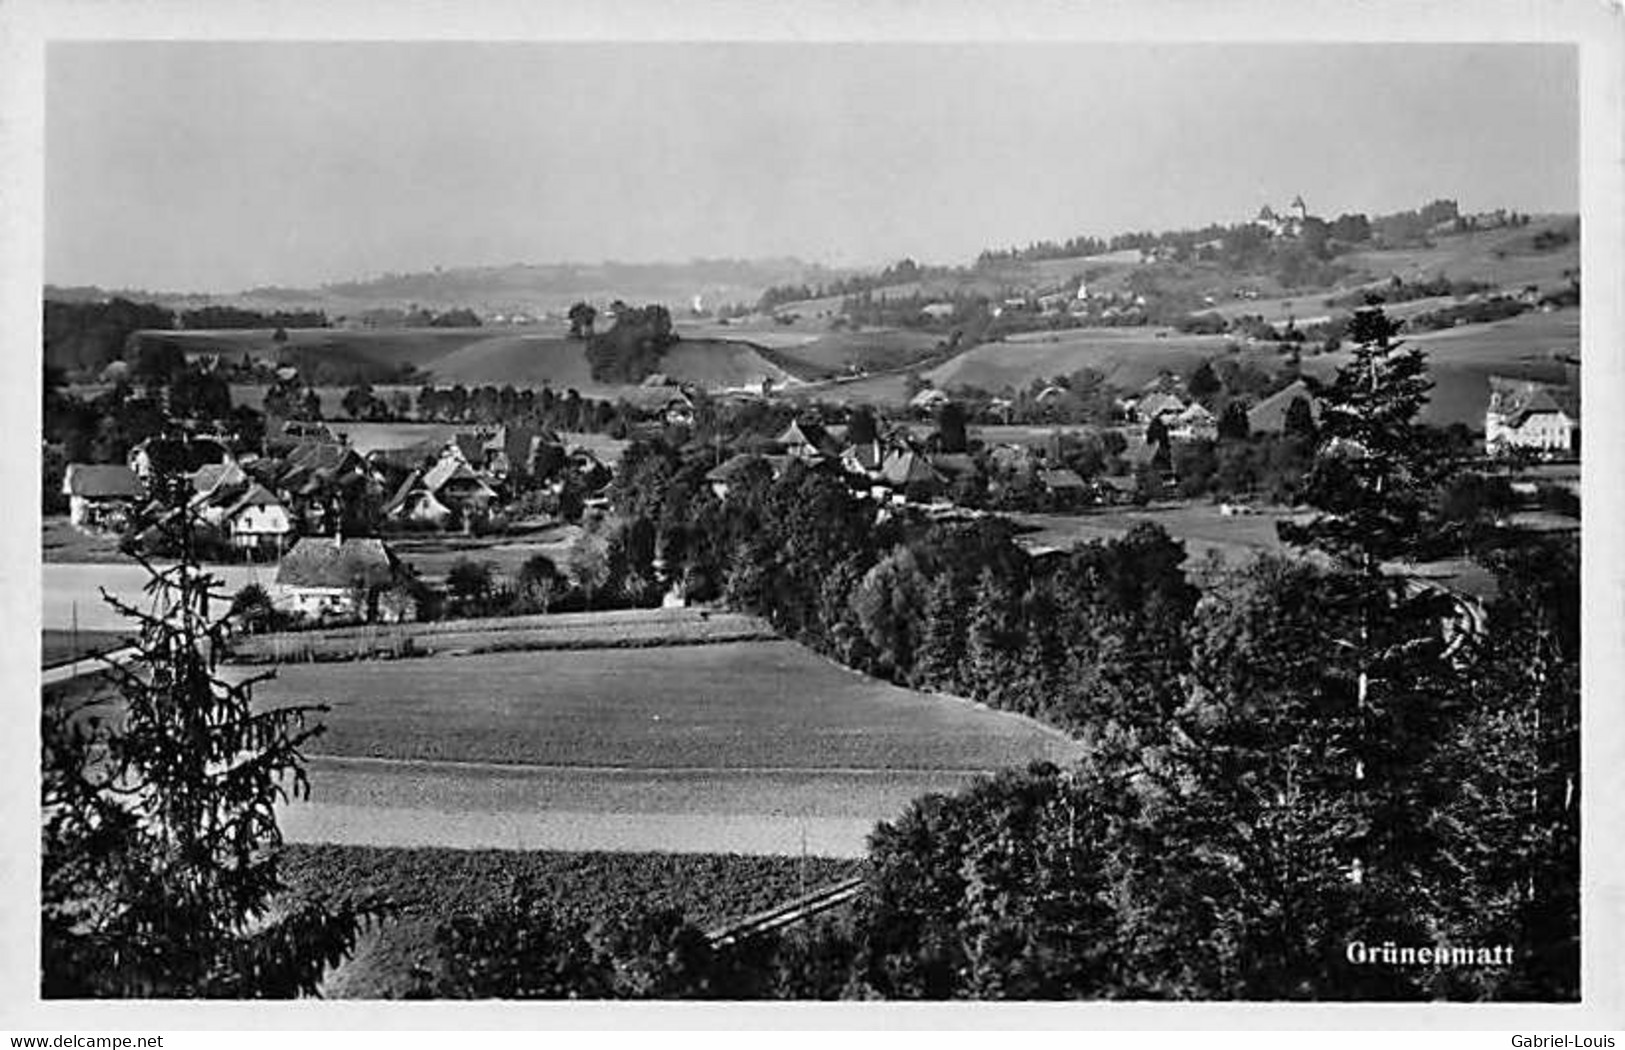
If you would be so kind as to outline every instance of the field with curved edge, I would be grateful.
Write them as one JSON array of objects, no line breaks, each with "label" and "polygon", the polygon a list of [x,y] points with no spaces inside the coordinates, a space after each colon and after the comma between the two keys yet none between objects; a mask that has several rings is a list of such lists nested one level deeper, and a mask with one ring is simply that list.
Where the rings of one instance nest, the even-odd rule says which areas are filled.
[{"label": "field with curved edge", "polygon": [[1008,386],[1021,390],[1036,380],[1068,375],[1086,367],[1101,371],[1108,381],[1128,390],[1136,390],[1165,370],[1183,375],[1201,361],[1220,354],[1233,339],[1220,336],[1191,336],[1144,328],[1096,328],[1044,333],[979,345],[924,374],[939,389],[965,384],[996,392]]},{"label": "field with curved edge", "polygon": [[[1489,395],[1489,376],[1495,374],[1559,383],[1571,379],[1573,370],[1562,359],[1578,360],[1580,345],[1580,311],[1571,309],[1548,313],[1532,312],[1495,323],[1465,326],[1432,332],[1401,335],[1405,343],[1425,351],[1434,387],[1420,419],[1439,426],[1458,422],[1480,431],[1484,425],[1484,411]],[[1347,352],[1303,358],[1303,372],[1327,379],[1349,358]]]},{"label": "field with curved edge", "polygon": [[840,667],[789,641],[755,641],[671,648],[533,652],[331,664],[285,665],[256,694],[266,704],[318,699],[332,705],[326,734],[311,747],[312,754],[397,760],[635,769],[747,770],[984,770],[1072,754],[1074,745],[1062,735],[1022,718],[886,684]]}]

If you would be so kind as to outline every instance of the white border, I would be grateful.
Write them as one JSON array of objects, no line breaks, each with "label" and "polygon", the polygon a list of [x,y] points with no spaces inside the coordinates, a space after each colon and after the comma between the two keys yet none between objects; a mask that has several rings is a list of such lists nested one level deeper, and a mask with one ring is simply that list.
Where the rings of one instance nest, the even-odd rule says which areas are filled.
[{"label": "white border", "polygon": [[[1625,23],[1618,0],[1254,2],[1017,0],[1013,3],[817,0],[772,5],[723,0],[590,3],[423,0],[416,3],[135,0],[0,0],[0,379],[15,444],[0,466],[12,504],[0,567],[0,625],[13,648],[6,677],[13,713],[3,766],[0,937],[0,1030],[365,1029],[635,1028],[1104,1029],[1320,1028],[1575,1030],[1625,1027],[1625,898],[1618,800],[1625,798],[1625,759],[1618,671],[1625,630],[1625,583],[1619,570],[1621,399],[1625,373],[1621,248],[1625,243],[1625,110],[1622,106]],[[1580,48],[1582,150],[1585,559],[1583,1004],[1577,1007],[1172,1004],[589,1005],[296,1003],[292,1004],[41,1004],[37,998],[37,726],[34,706],[39,607],[37,459],[41,274],[44,42],[57,39],[470,40],[1084,41],[1103,42],[1568,42]]]}]

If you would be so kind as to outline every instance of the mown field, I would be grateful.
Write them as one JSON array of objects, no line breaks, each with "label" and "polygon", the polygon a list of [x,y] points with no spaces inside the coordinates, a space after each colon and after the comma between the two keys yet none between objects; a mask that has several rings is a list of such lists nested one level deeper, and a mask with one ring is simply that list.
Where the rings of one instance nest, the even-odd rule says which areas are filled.
[{"label": "mown field", "polygon": [[410,992],[412,967],[433,964],[435,926],[453,916],[505,903],[515,883],[528,885],[558,913],[586,923],[624,915],[634,907],[677,909],[704,930],[723,925],[861,872],[861,861],[812,857],[801,858],[700,854],[527,852],[498,850],[401,849],[328,845],[285,845],[282,854],[283,872],[295,893],[332,899],[389,899],[398,913],[362,937],[354,956],[328,975],[321,992],[328,998],[398,998]]},{"label": "mown field", "polygon": [[375,662],[283,665],[275,679],[258,687],[257,699],[270,705],[318,698],[332,705],[327,733],[311,747],[313,754],[410,760],[672,769],[895,769],[986,770],[1072,754],[1071,741],[1028,720],[884,684],[835,665],[789,641],[732,643],[674,648],[512,653]]},{"label": "mown field", "polygon": [[1183,501],[1140,508],[1113,507],[1079,515],[1043,514],[1014,514],[1009,517],[1029,530],[1022,537],[1027,544],[1065,549],[1077,543],[1119,538],[1139,523],[1156,524],[1187,547],[1187,567],[1214,552],[1233,564],[1260,553],[1285,551],[1276,531],[1277,522],[1294,517],[1293,512],[1280,508],[1266,508],[1253,515],[1223,516],[1215,504]]},{"label": "mown field", "polygon": [[870,331],[829,333],[799,345],[775,350],[776,357],[804,378],[815,380],[848,373],[854,369],[866,372],[885,372],[908,368],[937,358],[942,337],[931,333],[898,329],[880,329]]},{"label": "mown field", "polygon": [[1163,329],[1132,328],[1098,328],[1034,334],[997,343],[981,344],[924,374],[938,388],[968,385],[995,392],[1008,387],[1024,389],[1034,381],[1068,375],[1086,367],[1103,373],[1108,381],[1124,389],[1137,390],[1165,370],[1184,375],[1201,361],[1220,354],[1232,340],[1222,336],[1186,336]]},{"label": "mown field", "polygon": [[241,329],[154,331],[142,332],[146,339],[177,344],[190,355],[212,353],[235,360],[245,353],[255,360],[274,365],[283,349],[316,351],[341,361],[379,360],[422,367],[463,346],[491,338],[490,330],[482,328],[437,328],[367,329],[320,328],[286,330],[287,342],[276,343],[273,329]]},{"label": "mown field", "polygon": [[[1580,348],[1580,315],[1578,310],[1563,310],[1550,313],[1533,312],[1490,324],[1464,326],[1435,332],[1403,335],[1404,341],[1425,351],[1435,386],[1420,419],[1438,426],[1461,422],[1477,430],[1483,429],[1491,373],[1563,383],[1571,374],[1559,357],[1578,359]],[[1346,352],[1303,358],[1304,372],[1329,379],[1349,358]]]}]

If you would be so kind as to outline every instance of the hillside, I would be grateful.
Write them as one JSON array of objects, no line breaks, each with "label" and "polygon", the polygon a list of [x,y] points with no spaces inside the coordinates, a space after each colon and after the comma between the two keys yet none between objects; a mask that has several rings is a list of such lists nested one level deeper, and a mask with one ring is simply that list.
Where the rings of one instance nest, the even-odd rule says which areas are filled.
[{"label": "hillside", "polygon": [[1033,382],[1071,374],[1085,367],[1103,373],[1109,382],[1125,389],[1137,389],[1165,370],[1183,374],[1203,360],[1221,354],[1231,339],[1223,336],[1193,336],[1170,333],[1167,329],[1131,328],[1093,328],[1051,333],[1036,333],[975,347],[923,375],[936,387],[946,389],[964,385],[991,391],[1025,388]]},{"label": "hillside", "polygon": [[321,309],[334,318],[377,308],[403,309],[412,304],[432,309],[469,307],[483,314],[526,312],[533,316],[562,312],[579,299],[606,305],[616,298],[631,302],[660,302],[685,309],[697,295],[708,307],[728,303],[754,303],[767,287],[778,284],[832,281],[850,273],[791,258],[743,260],[692,260],[685,262],[519,264],[436,269],[432,272],[397,273],[306,288],[271,287],[216,294],[47,286],[45,298],[67,301],[101,301],[117,296],[140,302],[155,302],[173,309],[193,309],[214,304],[265,310],[296,308]]},{"label": "hillside", "polygon": [[[1408,280],[1439,276],[1487,283],[1512,292],[1532,284],[1546,292],[1564,285],[1567,272],[1579,267],[1578,219],[1571,215],[1536,216],[1528,226],[1437,234],[1427,247],[1391,248],[1362,247],[1336,256],[1332,262],[1346,274],[1334,283],[1289,288],[1270,274],[1235,271],[1219,261],[1142,261],[1138,250],[1039,260],[1003,260],[981,267],[960,269],[954,276],[885,285],[870,292],[873,298],[1029,295],[1076,290],[1079,281],[1086,281],[1092,294],[1128,293],[1154,286],[1170,296],[1200,300],[1211,295],[1214,309],[1225,315],[1258,314],[1270,320],[1325,314],[1324,300],[1398,277]],[[792,302],[779,307],[779,312],[825,318],[841,311],[841,296]],[[1557,242],[1540,248],[1536,239],[1544,234]]]},{"label": "hillside", "polygon": [[[1577,310],[1531,314],[1489,324],[1460,327],[1439,332],[1403,336],[1406,343],[1425,350],[1434,387],[1421,420],[1438,425],[1462,423],[1479,430],[1483,427],[1489,375],[1496,374],[1553,382],[1578,382],[1580,318]],[[1308,374],[1329,378],[1349,357],[1344,352],[1303,359],[1303,370]]]}]

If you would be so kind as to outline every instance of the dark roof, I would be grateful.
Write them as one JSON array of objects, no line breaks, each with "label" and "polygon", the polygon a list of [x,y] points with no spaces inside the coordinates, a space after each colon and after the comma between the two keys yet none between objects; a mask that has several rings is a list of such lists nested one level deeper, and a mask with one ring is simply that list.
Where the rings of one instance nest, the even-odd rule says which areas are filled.
[{"label": "dark roof", "polygon": [[839,443],[828,433],[822,425],[815,422],[794,421],[774,441],[787,446],[808,446],[824,454],[834,455],[839,453],[840,449]]},{"label": "dark roof", "polygon": [[437,493],[448,484],[455,481],[471,482],[494,497],[494,492],[484,479],[466,463],[449,456],[438,460],[424,475],[424,485],[429,491]]},{"label": "dark roof", "polygon": [[430,439],[417,442],[407,446],[392,448],[379,448],[367,453],[367,459],[371,462],[408,470],[423,466],[435,460],[444,447],[444,442]]},{"label": "dark roof", "polygon": [[228,460],[217,464],[207,464],[199,468],[192,474],[191,479],[194,492],[202,497],[221,490],[234,491],[247,481],[247,475],[236,462]]},{"label": "dark roof", "polygon": [[705,477],[708,481],[725,483],[729,483],[739,478],[751,464],[759,462],[769,466],[768,461],[763,457],[746,453],[740,453],[733,456],[707,473]]},{"label": "dark roof", "polygon": [[1578,421],[1580,409],[1578,388],[1571,385],[1563,385],[1491,375],[1489,381],[1491,390],[1488,411],[1507,417],[1510,425],[1518,427],[1530,414],[1561,411]]},{"label": "dark roof", "polygon": [[235,516],[244,509],[255,506],[282,506],[282,501],[260,484],[254,482],[248,489],[224,514],[227,519]]},{"label": "dark roof", "polygon": [[275,582],[281,586],[346,588],[356,586],[374,587],[387,586],[394,581],[400,570],[399,561],[380,538],[307,537],[299,540],[280,562]]},{"label": "dark roof", "polygon": [[69,464],[64,477],[64,491],[68,495],[94,499],[113,498],[141,499],[144,494],[143,486],[133,470],[124,465]]},{"label": "dark roof", "polygon": [[879,442],[866,442],[848,447],[843,453],[842,459],[865,470],[872,471],[879,469],[884,459],[884,452]]},{"label": "dark roof", "polygon": [[505,458],[509,469],[528,470],[534,459],[535,447],[541,442],[541,433],[533,427],[502,425],[486,441],[484,446],[488,457],[500,451]]},{"label": "dark roof", "polygon": [[889,454],[881,469],[882,480],[893,486],[940,482],[941,478],[924,457],[912,451]]},{"label": "dark roof", "polygon": [[1249,428],[1252,432],[1267,433],[1278,433],[1284,431],[1286,415],[1292,403],[1300,397],[1308,402],[1312,419],[1319,421],[1320,405],[1305,381],[1299,379],[1254,405],[1247,413]]},{"label": "dark roof", "polygon": [[463,432],[454,435],[451,440],[471,466],[481,466],[485,461],[485,441],[479,434]]},{"label": "dark roof", "polygon": [[317,440],[304,440],[295,445],[283,458],[289,468],[313,472],[317,470],[335,471],[351,463],[352,456],[358,464],[359,458],[352,447],[341,443]]},{"label": "dark roof", "polygon": [[1044,486],[1050,489],[1058,489],[1081,490],[1088,487],[1081,476],[1071,469],[1063,468],[1040,471],[1039,476],[1040,480]]}]

